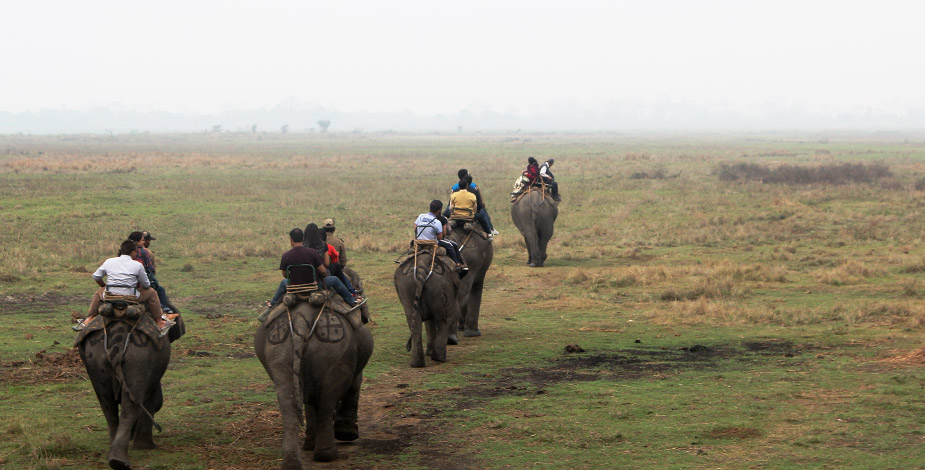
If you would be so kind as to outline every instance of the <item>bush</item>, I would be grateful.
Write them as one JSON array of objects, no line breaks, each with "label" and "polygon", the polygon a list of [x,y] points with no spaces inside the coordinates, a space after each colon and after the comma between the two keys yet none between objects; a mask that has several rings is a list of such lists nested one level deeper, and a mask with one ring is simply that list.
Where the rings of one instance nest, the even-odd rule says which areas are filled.
[{"label": "bush", "polygon": [[925,191],[925,177],[919,179],[915,182],[914,187],[916,191]]},{"label": "bush", "polygon": [[879,164],[840,163],[810,167],[806,166],[784,165],[774,168],[762,164],[740,162],[731,164],[727,163],[721,163],[712,171],[722,181],[759,181],[766,184],[779,183],[795,185],[826,184],[868,183],[887,177],[892,177],[892,173],[887,166]]}]

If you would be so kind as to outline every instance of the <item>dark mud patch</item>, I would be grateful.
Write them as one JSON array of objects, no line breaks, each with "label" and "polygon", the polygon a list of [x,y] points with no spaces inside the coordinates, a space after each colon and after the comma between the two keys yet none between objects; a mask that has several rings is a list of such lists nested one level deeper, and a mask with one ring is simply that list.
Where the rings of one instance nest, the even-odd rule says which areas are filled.
[{"label": "dark mud patch", "polygon": [[707,436],[711,438],[722,439],[726,438],[743,439],[757,437],[762,435],[761,431],[757,429],[748,427],[737,427],[721,427],[710,430]]},{"label": "dark mud patch", "polygon": [[0,296],[0,315],[5,314],[17,314],[32,311],[36,311],[45,312],[52,308],[57,308],[68,304],[84,302],[88,307],[92,292],[85,297],[87,298],[66,296],[55,292],[45,292],[35,295],[8,295]]},{"label": "dark mud patch", "polygon": [[85,368],[76,348],[69,348],[59,352],[48,352],[44,349],[35,353],[28,361],[11,361],[0,364],[0,375],[3,383],[34,384],[41,384],[66,381],[86,378]]}]

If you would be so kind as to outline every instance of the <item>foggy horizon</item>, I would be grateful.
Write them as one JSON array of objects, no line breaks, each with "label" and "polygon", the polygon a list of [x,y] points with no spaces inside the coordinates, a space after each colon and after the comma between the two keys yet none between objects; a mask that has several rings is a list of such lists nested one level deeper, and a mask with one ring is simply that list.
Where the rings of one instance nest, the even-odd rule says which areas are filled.
[{"label": "foggy horizon", "polygon": [[364,0],[319,3],[278,0],[256,4],[210,0],[192,3],[169,0],[152,5],[99,0],[86,4],[52,0],[12,5],[0,19],[0,46],[8,72],[0,75],[0,133],[99,132],[237,130],[256,125],[262,131],[277,131],[287,123],[293,132],[310,130],[318,119],[331,119],[331,131],[402,131],[485,130],[735,129],[822,128],[907,129],[925,126],[925,63],[918,59],[918,46],[925,43],[925,30],[917,24],[924,6],[897,1],[754,2],[715,0],[693,3],[674,0],[647,3],[579,0],[574,2],[479,1],[453,4],[416,0],[390,4]]}]

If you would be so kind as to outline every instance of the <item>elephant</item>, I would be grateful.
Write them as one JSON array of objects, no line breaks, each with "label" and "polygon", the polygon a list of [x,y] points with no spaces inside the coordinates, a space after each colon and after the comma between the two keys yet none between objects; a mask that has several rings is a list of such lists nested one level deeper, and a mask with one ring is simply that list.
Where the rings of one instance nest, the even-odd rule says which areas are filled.
[{"label": "elephant", "polygon": [[434,362],[445,362],[447,345],[452,326],[458,321],[459,311],[457,301],[457,294],[460,283],[459,277],[453,267],[453,263],[444,256],[438,255],[434,258],[435,245],[428,248],[419,247],[417,257],[410,257],[397,267],[394,274],[394,284],[403,307],[411,334],[407,348],[412,351],[411,367],[425,367],[425,353],[422,342],[422,322],[427,326],[427,344],[426,353]]},{"label": "elephant", "polygon": [[458,340],[456,333],[457,328],[463,332],[463,337],[474,337],[481,336],[478,324],[485,277],[493,258],[493,243],[477,229],[473,230],[479,223],[450,223],[447,237],[460,245],[460,254],[469,269],[468,274],[462,277],[457,295],[457,301],[459,308],[459,320],[451,326],[449,344],[457,344]]},{"label": "elephant", "polygon": [[159,337],[157,327],[145,309],[131,306],[126,309],[115,310],[118,319],[111,313],[114,309],[103,306],[100,314],[79,333],[75,340],[75,345],[84,364],[108,425],[110,444],[108,459],[110,467],[117,470],[131,469],[128,454],[128,444],[132,439],[134,449],[152,449],[156,447],[152,437],[152,427],[159,427],[152,416],[159,411],[163,404],[161,381],[170,361],[171,343],[186,331],[181,317],[176,317],[177,324],[173,326],[166,337]]},{"label": "elephant", "polygon": [[514,223],[523,236],[528,252],[528,264],[532,267],[542,267],[547,257],[546,249],[548,243],[554,232],[554,224],[558,214],[558,202],[539,188],[532,187],[512,203],[511,214]]},{"label": "elephant", "polygon": [[[371,357],[373,349],[373,336],[363,323],[353,321],[327,307],[319,307],[303,301],[287,307],[285,298],[282,307],[274,310],[263,324],[257,328],[254,344],[256,354],[275,386],[283,423],[283,460],[281,468],[285,470],[302,469],[301,454],[298,443],[303,404],[306,427],[305,450],[314,450],[313,459],[317,461],[331,461],[339,458],[335,440],[350,441],[360,438],[357,421],[362,372]],[[328,294],[327,304],[338,304],[339,300]]]}]

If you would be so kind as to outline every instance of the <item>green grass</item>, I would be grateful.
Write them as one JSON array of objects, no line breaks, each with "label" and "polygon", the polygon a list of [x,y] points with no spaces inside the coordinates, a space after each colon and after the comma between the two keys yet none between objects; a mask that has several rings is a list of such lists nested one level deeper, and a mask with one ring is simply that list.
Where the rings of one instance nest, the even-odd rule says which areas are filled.
[{"label": "green grass", "polygon": [[[138,468],[272,468],[278,464],[280,427],[274,389],[252,352],[252,336],[260,303],[273,293],[288,231],[333,215],[369,294],[376,346],[361,401],[361,439],[333,468],[773,468],[925,468],[925,371],[921,360],[890,361],[921,348],[925,318],[925,194],[913,188],[925,175],[925,141],[918,135],[566,135],[226,135],[0,136],[0,316],[7,326],[0,333],[0,468],[106,468],[106,424],[81,367],[55,365],[71,347],[70,317],[85,313],[93,287],[90,274],[131,230],[154,232],[159,278],[184,314],[188,334],[173,346],[172,362],[163,382],[167,405],[156,415],[166,432],[154,436],[161,449],[129,452]],[[447,364],[411,371],[405,345],[408,326],[391,282],[395,259],[411,237],[410,223],[435,198],[444,199],[459,167],[469,168],[483,192],[499,235],[483,301],[482,335],[449,349]],[[555,158],[563,200],[545,269],[527,269],[524,245],[510,219],[508,194],[527,157]],[[719,180],[714,170],[721,163],[755,163],[769,168],[854,163],[886,165],[893,176],[869,183],[801,185]],[[568,344],[581,345],[585,353],[564,354]]]}]

